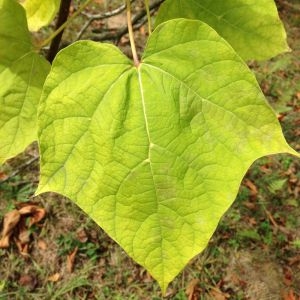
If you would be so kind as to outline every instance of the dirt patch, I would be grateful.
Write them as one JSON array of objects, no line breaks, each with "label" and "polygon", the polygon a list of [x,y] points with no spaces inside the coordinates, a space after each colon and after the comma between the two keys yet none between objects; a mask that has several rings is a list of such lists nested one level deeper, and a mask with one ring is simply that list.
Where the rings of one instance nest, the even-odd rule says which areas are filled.
[{"label": "dirt patch", "polygon": [[283,276],[282,266],[274,259],[265,257],[265,255],[261,255],[260,251],[248,251],[244,250],[242,251],[233,253],[230,258],[229,263],[226,269],[226,275],[225,279],[227,287],[235,291],[238,291],[242,285],[243,287],[245,296],[250,300],[278,300],[282,299],[281,296],[285,287],[283,283]]}]

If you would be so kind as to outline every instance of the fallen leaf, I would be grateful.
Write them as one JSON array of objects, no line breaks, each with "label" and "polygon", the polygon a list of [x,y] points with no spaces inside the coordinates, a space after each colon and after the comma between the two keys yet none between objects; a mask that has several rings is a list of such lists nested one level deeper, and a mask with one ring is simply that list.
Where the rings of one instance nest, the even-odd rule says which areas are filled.
[{"label": "fallen leaf", "polygon": [[7,179],[8,177],[8,175],[6,173],[2,172],[0,172],[0,181],[3,181]]},{"label": "fallen leaf", "polygon": [[225,300],[229,298],[227,297],[231,296],[226,293],[225,295],[223,292],[216,288],[212,288],[214,289],[211,289],[209,293],[210,293],[211,297],[216,300]]},{"label": "fallen leaf", "polygon": [[29,244],[23,244],[17,239],[15,239],[15,243],[21,255],[25,257],[29,257]]},{"label": "fallen leaf", "polygon": [[20,207],[19,213],[22,215],[30,215],[29,227],[30,227],[34,224],[38,223],[39,222],[45,217],[46,213],[45,209],[39,207],[35,205],[28,205],[21,208]]},{"label": "fallen leaf", "polygon": [[243,204],[244,206],[251,210],[255,210],[256,208],[256,204],[252,202],[248,201],[244,201]]},{"label": "fallen leaf", "polygon": [[72,273],[74,265],[75,259],[78,249],[78,247],[76,247],[67,257],[67,271],[70,273]]},{"label": "fallen leaf", "polygon": [[250,225],[255,226],[257,225],[257,222],[255,218],[251,217],[246,219],[248,220],[247,221]]},{"label": "fallen leaf", "polygon": [[7,213],[4,217],[3,225],[2,236],[4,236],[8,234],[18,223],[20,219],[20,215],[19,211],[14,209],[14,210],[11,211]]},{"label": "fallen leaf", "polygon": [[293,282],[293,274],[291,268],[287,267],[285,267],[284,270],[284,276],[283,281],[286,286],[291,286]]},{"label": "fallen leaf", "polygon": [[9,240],[13,230],[16,226],[18,223],[20,219],[20,213],[17,211],[19,210],[13,210],[9,212],[4,216],[3,224],[3,228],[1,234],[0,244],[0,248],[5,248],[9,247]]},{"label": "fallen leaf", "polygon": [[0,248],[8,248],[9,246],[9,241],[10,235],[7,235],[3,237],[0,239]]},{"label": "fallen leaf", "polygon": [[60,278],[60,274],[58,273],[56,273],[52,275],[47,278],[47,281],[53,282],[57,282]]},{"label": "fallen leaf", "polygon": [[244,182],[245,186],[248,187],[249,191],[250,189],[250,194],[252,197],[256,197],[258,193],[257,187],[256,186],[253,182],[248,179],[245,179]]},{"label": "fallen leaf", "polygon": [[26,220],[24,218],[20,218],[22,219],[19,221],[18,227],[19,233],[17,237],[19,242],[22,244],[26,244],[30,242],[30,232],[27,227],[26,224]]},{"label": "fallen leaf", "polygon": [[[194,300],[198,299],[199,288],[198,285],[200,281],[198,280],[200,279],[192,279],[189,283],[186,289],[186,295],[188,296],[188,300]],[[196,297],[198,298],[195,298]]]},{"label": "fallen leaf", "polygon": [[81,242],[82,243],[84,243],[88,241],[88,237],[86,232],[85,229],[82,228],[78,230],[76,234],[77,240]]},{"label": "fallen leaf", "polygon": [[45,217],[46,213],[45,209],[38,207],[37,205],[25,203],[20,203],[22,204],[18,204],[18,209],[15,209],[7,213],[4,217],[3,224],[3,228],[1,234],[0,244],[0,248],[8,248],[10,244],[10,239],[13,233],[14,235],[14,240],[22,256],[28,256],[30,237],[31,233],[29,229],[32,225],[37,223]]},{"label": "fallen leaf", "polygon": [[293,290],[289,290],[288,292],[283,293],[283,300],[297,300]]},{"label": "fallen leaf", "polygon": [[41,239],[39,239],[37,243],[39,249],[44,250],[48,249],[47,248],[47,245],[45,241]]},{"label": "fallen leaf", "polygon": [[37,280],[34,276],[26,274],[21,276],[18,282],[20,286],[26,287],[29,291],[33,291],[35,288],[37,284]]}]

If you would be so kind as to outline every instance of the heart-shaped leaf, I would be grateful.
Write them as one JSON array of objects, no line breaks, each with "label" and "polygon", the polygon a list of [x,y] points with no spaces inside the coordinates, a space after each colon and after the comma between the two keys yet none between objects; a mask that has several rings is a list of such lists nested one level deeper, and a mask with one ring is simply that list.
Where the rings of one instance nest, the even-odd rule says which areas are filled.
[{"label": "heart-shaped leaf", "polygon": [[240,56],[245,59],[268,59],[282,52],[289,50],[286,40],[286,34],[283,25],[278,16],[277,9],[274,0],[266,0],[262,1],[252,0],[183,0],[166,0],[160,7],[156,21],[157,25],[165,21],[176,18],[184,18],[197,19],[206,22],[228,41]]},{"label": "heart-shaped leaf", "polygon": [[36,139],[36,121],[37,107],[44,81],[50,69],[50,65],[46,60],[35,53],[31,43],[30,34],[27,28],[26,18],[24,10],[21,5],[14,0],[0,0],[0,105],[0,164],[24,150],[26,146]]},{"label": "heart-shaped leaf", "polygon": [[132,258],[147,269],[165,290],[168,284],[187,263],[190,259],[205,248],[221,217],[234,200],[245,172],[255,159],[267,154],[282,152],[295,153],[285,142],[277,119],[265,100],[253,75],[242,60],[224,40],[209,26],[198,21],[180,19],[167,22],[158,27],[150,37],[141,64],[136,68],[115,46],[85,41],[76,43],[60,52],[54,61],[52,70],[46,81],[39,114],[39,137],[41,156],[41,180],[37,193],[53,191],[69,197],[100,225],[111,237],[119,243]]},{"label": "heart-shaped leaf", "polygon": [[60,4],[60,0],[25,0],[23,4],[24,8],[25,8],[28,21],[28,26],[31,31],[36,31],[40,29],[42,27],[47,25],[53,20],[55,16],[58,11]]}]

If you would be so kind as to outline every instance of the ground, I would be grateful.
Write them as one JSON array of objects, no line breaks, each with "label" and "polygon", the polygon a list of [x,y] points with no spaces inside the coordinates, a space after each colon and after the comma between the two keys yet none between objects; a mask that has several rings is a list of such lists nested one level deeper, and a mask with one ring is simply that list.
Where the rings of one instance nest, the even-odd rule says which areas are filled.
[{"label": "ground", "polygon": [[[148,300],[163,299],[158,286],[144,269],[134,263],[117,244],[112,241],[100,228],[69,200],[54,194],[32,197],[38,181],[38,159],[37,147],[34,143],[23,153],[6,163],[0,170],[0,220],[14,208],[21,210],[30,206],[33,211],[30,218],[24,218],[23,225],[15,229],[14,237],[21,233],[25,234],[25,242],[21,244],[12,239],[9,248],[0,249],[0,299],[140,299]],[[210,299],[296,300],[300,299],[300,160],[288,155],[277,155],[259,159],[250,169],[243,180],[237,199],[221,221],[206,250],[193,259],[168,288],[165,299],[183,300]],[[287,140],[296,150],[300,150],[300,7],[299,0],[289,1],[282,0],[277,2],[280,14],[288,33],[288,39],[292,52],[281,55],[267,62],[250,62],[251,67],[255,73],[266,96],[277,113]],[[118,17],[104,24],[107,28],[118,27],[124,18]],[[138,31],[140,49],[141,50],[146,29],[142,27]],[[97,34],[97,27],[102,24],[95,22],[86,34]],[[124,37],[119,41],[124,50],[128,53],[128,38]],[[68,30],[64,37],[64,42],[69,42],[72,37]],[[25,230],[31,219],[35,221],[29,232]],[[83,16],[72,26],[80,26],[84,20]],[[39,217],[41,212],[47,213],[40,221]]]}]

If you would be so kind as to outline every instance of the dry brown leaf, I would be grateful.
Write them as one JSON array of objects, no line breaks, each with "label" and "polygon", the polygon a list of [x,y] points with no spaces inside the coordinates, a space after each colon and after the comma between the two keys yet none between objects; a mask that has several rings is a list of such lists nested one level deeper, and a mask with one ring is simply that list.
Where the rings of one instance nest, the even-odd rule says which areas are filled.
[{"label": "dry brown leaf", "polygon": [[283,293],[283,300],[297,300],[293,290],[289,290],[288,292]]},{"label": "dry brown leaf", "polygon": [[17,239],[15,239],[15,243],[21,255],[25,257],[28,257],[29,256],[28,252],[29,254],[29,244],[27,244],[29,243],[23,244]]},{"label": "dry brown leaf", "polygon": [[36,205],[28,205],[21,208],[20,207],[19,213],[22,215],[30,215],[30,219],[29,226],[30,227],[34,224],[38,223],[39,222],[45,217],[46,213],[45,209],[41,208]]},{"label": "dry brown leaf", "polygon": [[295,256],[291,258],[288,259],[289,263],[288,262],[289,266],[291,266],[295,264],[300,262],[300,255],[296,255],[298,256]]},{"label": "dry brown leaf", "polygon": [[[198,295],[195,294],[199,292],[198,285],[200,281],[198,280],[200,279],[195,279],[197,278],[193,279],[189,282],[189,283],[186,289],[186,295],[187,295],[189,300],[197,299],[198,298]],[[196,296],[197,298],[195,298]]]},{"label": "dry brown leaf", "polygon": [[5,248],[9,247],[9,243],[10,237],[14,228],[16,227],[20,219],[20,213],[17,211],[19,210],[13,210],[9,212],[4,216],[3,224],[3,228],[1,234],[0,244],[0,248]]},{"label": "dry brown leaf", "polygon": [[[14,231],[14,239],[17,246],[22,256],[28,256],[29,245],[30,239],[30,233],[29,229],[32,225],[37,223],[44,218],[46,213],[45,209],[41,208],[33,204],[23,203],[19,205],[18,209],[15,209],[7,213],[4,217],[3,224],[3,228],[1,234],[0,244],[0,248],[5,248],[9,247],[10,242],[10,238]],[[28,215],[29,219],[28,225],[26,222],[26,219]]]},{"label": "dry brown leaf", "polygon": [[1,238],[0,241],[0,248],[7,248],[9,247],[9,243],[10,235],[11,234],[7,235]]},{"label": "dry brown leaf", "polygon": [[211,297],[216,300],[225,300],[229,298],[227,297],[231,296],[226,293],[225,295],[223,292],[216,288],[212,288],[214,289],[211,289],[209,293],[210,293]]},{"label": "dry brown leaf", "polygon": [[244,201],[243,204],[244,206],[251,210],[255,210],[257,206],[256,205],[255,203],[248,201]]},{"label": "dry brown leaf", "polygon": [[247,186],[248,187],[250,191],[250,195],[254,197],[256,197],[258,193],[258,191],[256,186],[253,182],[248,179],[245,179],[244,182],[245,186]]},{"label": "dry brown leaf", "polygon": [[47,281],[53,282],[57,282],[60,278],[60,274],[58,273],[56,273],[52,275],[47,278]]},{"label": "dry brown leaf", "polygon": [[283,281],[286,286],[291,286],[293,282],[293,273],[291,268],[289,267],[285,267],[284,270],[284,276]]},{"label": "dry brown leaf", "polygon": [[77,240],[78,240],[82,243],[84,243],[88,241],[88,237],[86,232],[84,228],[79,229],[76,233]]},{"label": "dry brown leaf", "polygon": [[3,181],[7,179],[8,177],[8,175],[6,173],[2,172],[0,172],[0,180]]},{"label": "dry brown leaf", "polygon": [[78,247],[76,247],[67,257],[67,271],[70,273],[72,273],[74,265],[75,259],[78,249]]},{"label": "dry brown leaf", "polygon": [[26,274],[21,276],[18,282],[19,284],[20,285],[27,288],[28,290],[33,291],[35,288],[37,284],[37,278],[31,275]]},{"label": "dry brown leaf", "polygon": [[26,224],[26,220],[23,218],[22,217],[18,225],[18,234],[17,238],[20,243],[22,244],[26,244],[30,242],[30,232],[27,227]]},{"label": "dry brown leaf", "polygon": [[14,209],[15,210],[13,210],[9,212],[4,216],[3,225],[2,236],[6,236],[7,234],[13,230],[18,223],[20,219],[20,215],[19,211]]},{"label": "dry brown leaf", "polygon": [[47,248],[47,245],[45,241],[41,239],[39,239],[37,243],[39,249],[44,250],[48,249]]}]

